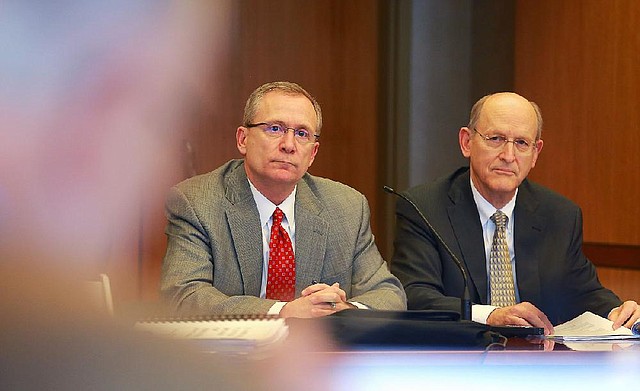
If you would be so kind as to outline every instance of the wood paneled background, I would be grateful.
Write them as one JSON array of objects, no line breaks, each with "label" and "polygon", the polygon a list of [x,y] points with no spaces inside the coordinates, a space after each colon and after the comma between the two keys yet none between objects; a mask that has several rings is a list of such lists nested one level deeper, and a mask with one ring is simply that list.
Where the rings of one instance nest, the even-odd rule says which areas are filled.
[{"label": "wood paneled background", "polygon": [[545,122],[543,137],[545,144],[539,166],[532,171],[532,178],[550,186],[583,206],[585,222],[584,241],[624,244],[640,244],[640,216],[638,202],[640,191],[640,140],[640,34],[636,22],[640,16],[640,3],[636,1],[598,1],[565,0],[553,1],[519,2],[517,7],[515,88],[541,105]]},{"label": "wood paneled background", "polygon": [[[584,239],[586,243],[622,245],[625,254],[620,267],[599,266],[599,274],[603,283],[612,288],[621,296],[640,299],[640,273],[625,269],[640,268],[640,207],[638,203],[640,196],[640,33],[636,25],[640,17],[640,2],[632,0],[601,1],[597,0],[543,0],[539,1],[518,1],[516,9],[515,90],[540,104],[545,124],[543,134],[544,148],[537,166],[530,174],[532,179],[546,185],[575,201],[582,207],[584,216]],[[608,265],[611,252],[590,252],[596,265]]]},{"label": "wood paneled background", "polygon": [[[392,234],[393,228],[383,224],[384,211],[390,204],[383,199],[380,171],[388,169],[382,135],[400,130],[385,128],[382,107],[386,107],[384,60],[394,48],[387,46],[388,0],[326,0],[310,1],[288,0],[239,0],[231,3],[229,32],[222,36],[224,51],[213,53],[217,66],[208,79],[203,81],[202,96],[187,97],[194,110],[183,143],[175,146],[184,164],[167,178],[167,186],[192,174],[206,172],[239,155],[235,146],[235,129],[240,124],[245,101],[251,91],[264,82],[278,80],[297,81],[314,95],[322,105],[324,121],[319,155],[310,171],[348,184],[366,195],[370,203],[374,234],[380,239]],[[584,208],[584,241],[628,246],[623,267],[599,266],[600,279],[622,296],[640,300],[640,272],[630,269],[640,268],[637,250],[640,246],[639,180],[640,154],[640,33],[635,23],[640,17],[640,2],[629,0],[596,1],[578,0],[516,1],[514,83],[516,91],[540,104],[545,119],[544,148],[538,165],[532,172],[531,177],[574,200]],[[112,277],[116,301],[156,300],[161,264],[165,249],[163,204],[164,194],[158,194],[155,201],[141,206],[141,235],[113,247],[107,270]],[[377,240],[384,254],[388,252],[385,240]]]}]

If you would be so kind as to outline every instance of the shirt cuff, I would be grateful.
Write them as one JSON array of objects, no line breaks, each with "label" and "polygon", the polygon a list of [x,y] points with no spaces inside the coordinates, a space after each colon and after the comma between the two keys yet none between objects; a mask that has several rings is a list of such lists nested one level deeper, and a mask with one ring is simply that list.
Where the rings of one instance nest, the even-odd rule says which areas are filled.
[{"label": "shirt cuff", "polygon": [[472,307],[472,320],[475,322],[486,324],[489,316],[494,310],[498,308],[498,307],[490,305],[486,305],[474,304]]},{"label": "shirt cuff", "polygon": [[270,309],[268,311],[267,315],[279,315],[279,314],[282,309],[287,303],[288,302],[283,302],[277,301],[279,302],[274,303]]},{"label": "shirt cuff", "polygon": [[[278,315],[282,309],[287,303],[288,302],[277,302],[268,310],[267,315]],[[349,302],[349,303],[354,305],[355,306],[359,309],[369,309],[369,307],[365,305],[358,302]]]}]

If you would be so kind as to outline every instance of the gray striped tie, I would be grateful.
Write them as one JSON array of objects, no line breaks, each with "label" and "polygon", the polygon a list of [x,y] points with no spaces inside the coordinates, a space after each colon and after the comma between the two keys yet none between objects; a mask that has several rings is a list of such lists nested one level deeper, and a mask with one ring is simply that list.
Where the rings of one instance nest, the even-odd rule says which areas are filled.
[{"label": "gray striped tie", "polygon": [[491,305],[503,307],[515,305],[515,293],[513,275],[510,256],[506,238],[506,225],[509,218],[501,211],[499,210],[491,216],[491,220],[495,223],[496,227],[490,254],[490,269]]}]

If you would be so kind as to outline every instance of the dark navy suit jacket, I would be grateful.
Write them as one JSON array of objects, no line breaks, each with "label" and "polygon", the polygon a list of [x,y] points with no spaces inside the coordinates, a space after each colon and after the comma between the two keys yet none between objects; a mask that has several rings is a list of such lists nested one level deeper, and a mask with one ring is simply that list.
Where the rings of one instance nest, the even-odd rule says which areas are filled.
[{"label": "dark navy suit jacket", "polygon": [[[519,187],[514,214],[514,235],[517,282],[521,301],[531,302],[545,313],[553,325],[567,321],[587,310],[606,317],[611,309],[622,303],[618,297],[599,283],[594,265],[582,253],[582,213],[578,206],[566,198],[526,179]],[[399,199],[396,209],[397,227],[391,270],[402,282],[407,295],[409,309],[442,309],[459,311],[463,280],[459,270],[413,208],[406,201]],[[460,260],[468,272],[471,297],[475,304],[487,304],[487,279],[485,253],[481,224],[471,190],[469,167],[464,167],[437,181],[409,189],[405,194],[412,199]]]}]

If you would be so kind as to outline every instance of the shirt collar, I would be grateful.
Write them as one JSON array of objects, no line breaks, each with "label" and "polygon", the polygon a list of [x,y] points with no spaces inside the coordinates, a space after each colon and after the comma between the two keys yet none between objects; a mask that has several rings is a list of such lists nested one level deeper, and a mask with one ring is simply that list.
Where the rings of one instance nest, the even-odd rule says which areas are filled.
[{"label": "shirt collar", "polygon": [[283,211],[285,217],[284,218],[291,228],[294,228],[295,222],[294,212],[295,206],[295,197],[297,188],[297,184],[291,193],[280,205],[276,205],[269,200],[248,180],[260,217],[261,227],[267,224],[277,206]]},{"label": "shirt collar", "polygon": [[[475,186],[472,179],[470,179],[471,187],[474,200],[477,206],[482,226],[485,227],[488,222],[497,209],[488,201],[482,196]],[[517,187],[513,197],[503,208],[499,209],[508,217],[507,229],[513,226],[513,212],[515,207],[515,203],[518,192],[518,188]]]}]

